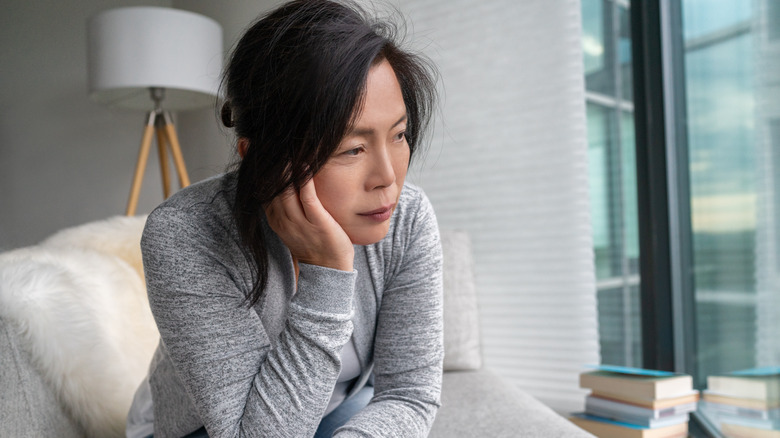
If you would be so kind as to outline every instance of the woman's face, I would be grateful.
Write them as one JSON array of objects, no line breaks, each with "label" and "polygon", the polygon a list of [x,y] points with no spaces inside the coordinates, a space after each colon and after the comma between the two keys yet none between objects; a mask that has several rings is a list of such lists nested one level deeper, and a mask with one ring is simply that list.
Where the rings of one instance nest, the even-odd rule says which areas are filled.
[{"label": "woman's face", "polygon": [[361,114],[353,127],[342,140],[337,150],[313,178],[317,194],[323,206],[343,228],[353,244],[366,245],[375,243],[384,238],[388,231],[390,218],[398,201],[408,168],[410,151],[405,135],[407,122],[406,109],[400,87],[392,68],[386,60],[370,68],[367,79],[364,104]]}]

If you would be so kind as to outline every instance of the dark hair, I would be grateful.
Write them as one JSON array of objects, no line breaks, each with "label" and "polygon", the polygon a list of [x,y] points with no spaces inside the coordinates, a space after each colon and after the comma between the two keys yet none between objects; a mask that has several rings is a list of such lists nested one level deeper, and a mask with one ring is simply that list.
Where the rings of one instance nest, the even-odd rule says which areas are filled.
[{"label": "dark hair", "polygon": [[356,4],[323,0],[297,0],[285,4],[261,18],[247,30],[234,49],[223,78],[226,100],[220,115],[225,126],[235,128],[237,136],[249,139],[249,148],[238,165],[237,190],[233,214],[245,249],[254,258],[255,280],[249,299],[250,307],[258,301],[267,283],[268,260],[260,211],[262,206],[291,186],[299,189],[325,164],[359,114],[369,69],[382,60],[387,60],[396,74],[407,110],[407,139],[412,156],[427,128],[435,101],[435,69],[423,58],[401,49],[394,40],[398,27],[376,21]]}]

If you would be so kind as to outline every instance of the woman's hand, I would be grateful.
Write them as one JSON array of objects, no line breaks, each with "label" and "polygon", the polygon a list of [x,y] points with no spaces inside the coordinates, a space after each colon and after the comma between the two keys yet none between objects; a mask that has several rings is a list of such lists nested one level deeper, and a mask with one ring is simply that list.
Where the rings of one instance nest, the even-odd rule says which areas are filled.
[{"label": "woman's hand", "polygon": [[294,260],[299,262],[347,271],[353,271],[354,251],[351,241],[343,229],[323,207],[317,195],[313,179],[310,179],[297,193],[291,187],[271,201],[265,208],[269,224],[289,249]]}]

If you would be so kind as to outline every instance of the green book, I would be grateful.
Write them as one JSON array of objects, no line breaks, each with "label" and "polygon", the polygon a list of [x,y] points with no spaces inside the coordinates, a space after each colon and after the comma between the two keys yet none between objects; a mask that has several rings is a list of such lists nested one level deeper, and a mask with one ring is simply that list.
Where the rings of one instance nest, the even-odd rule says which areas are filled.
[{"label": "green book", "polygon": [[672,398],[690,394],[694,391],[692,379],[690,375],[659,371],[602,365],[596,370],[580,374],[580,386],[597,392],[649,400]]}]

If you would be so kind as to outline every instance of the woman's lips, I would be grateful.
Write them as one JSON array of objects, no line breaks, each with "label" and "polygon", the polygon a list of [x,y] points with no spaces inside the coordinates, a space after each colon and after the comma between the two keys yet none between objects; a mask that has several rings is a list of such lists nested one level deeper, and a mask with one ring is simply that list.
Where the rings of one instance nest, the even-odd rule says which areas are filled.
[{"label": "woman's lips", "polygon": [[383,222],[387,220],[391,217],[393,211],[394,205],[389,205],[378,209],[363,213],[359,213],[360,216],[379,222]]}]

